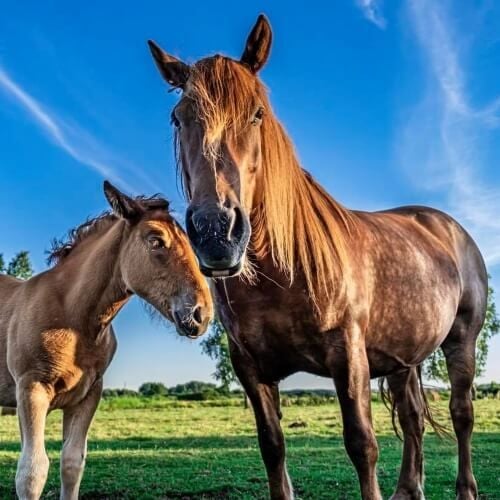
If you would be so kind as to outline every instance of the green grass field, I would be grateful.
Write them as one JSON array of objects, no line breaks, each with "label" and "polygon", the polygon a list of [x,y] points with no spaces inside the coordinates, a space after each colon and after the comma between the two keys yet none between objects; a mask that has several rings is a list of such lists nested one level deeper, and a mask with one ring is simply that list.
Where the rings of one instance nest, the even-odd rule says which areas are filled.
[{"label": "green grass field", "polygon": [[[256,442],[252,411],[237,407],[209,407],[194,403],[180,407],[159,404],[151,408],[121,409],[112,400],[102,402],[91,429],[87,465],[81,489],[82,499],[221,498],[267,498],[267,489],[265,476]],[[287,437],[289,471],[298,497],[305,499],[359,499],[357,480],[342,443],[339,405],[331,404],[325,406],[284,408],[283,426]],[[475,471],[482,499],[500,499],[500,401],[482,400],[476,402],[476,424],[473,445]],[[426,463],[426,499],[454,499],[454,482],[457,463],[454,441],[439,439],[429,431],[425,441]],[[378,473],[384,499],[390,495],[396,483],[400,464],[401,444],[393,434],[387,410],[379,403],[374,403],[374,416],[380,451]],[[16,417],[0,417],[0,499],[14,498],[14,478],[19,449],[19,437]],[[50,414],[47,432],[47,447],[51,462],[49,480],[44,491],[44,498],[57,498],[59,490],[60,412]],[[447,418],[447,402],[432,403],[442,422]],[[298,421],[305,422],[306,427],[290,428],[291,424]]]}]

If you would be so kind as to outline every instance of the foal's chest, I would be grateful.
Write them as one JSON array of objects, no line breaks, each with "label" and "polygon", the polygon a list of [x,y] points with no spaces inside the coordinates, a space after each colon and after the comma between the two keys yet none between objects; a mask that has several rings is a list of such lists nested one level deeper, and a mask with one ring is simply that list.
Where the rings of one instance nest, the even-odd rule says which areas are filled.
[{"label": "foal's chest", "polygon": [[42,332],[42,345],[45,357],[43,370],[54,390],[55,396],[52,406],[55,408],[73,404],[84,398],[90,388],[103,374],[110,362],[114,351],[113,337],[100,338],[100,345],[96,346],[94,342],[83,338],[75,331],[71,329],[59,329]]}]

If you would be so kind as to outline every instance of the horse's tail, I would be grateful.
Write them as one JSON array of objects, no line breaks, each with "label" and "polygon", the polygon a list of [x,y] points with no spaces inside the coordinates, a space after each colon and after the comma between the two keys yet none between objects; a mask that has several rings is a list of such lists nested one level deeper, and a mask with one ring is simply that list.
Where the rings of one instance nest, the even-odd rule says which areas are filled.
[{"label": "horse's tail", "polygon": [[402,441],[402,437],[400,433],[399,427],[397,426],[396,419],[397,410],[396,409],[395,400],[392,392],[386,382],[387,381],[386,377],[382,377],[378,379],[379,390],[380,396],[383,403],[386,407],[391,413],[391,420],[393,429],[397,437]]},{"label": "horse's tail", "polygon": [[[441,424],[434,418],[422,381],[422,366],[419,365],[415,368],[417,371],[419,390],[421,399],[424,419],[433,429],[438,436],[443,437],[443,436],[450,437],[452,436],[450,432],[445,426]],[[387,378],[379,378],[379,390],[382,401],[391,413],[392,426],[399,439],[402,439],[400,431],[396,421],[397,410],[393,393],[385,382]]]},{"label": "horse's tail", "polygon": [[422,399],[424,412],[424,419],[433,429],[436,434],[441,437],[452,437],[452,435],[447,427],[435,420],[423,385],[422,378],[422,365],[417,365],[417,372],[419,384],[419,388]]}]

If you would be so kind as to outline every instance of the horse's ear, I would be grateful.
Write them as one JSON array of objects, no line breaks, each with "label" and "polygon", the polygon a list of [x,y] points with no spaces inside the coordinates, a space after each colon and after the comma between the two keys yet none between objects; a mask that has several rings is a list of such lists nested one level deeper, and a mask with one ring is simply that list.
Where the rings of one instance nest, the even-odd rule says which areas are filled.
[{"label": "horse's ear", "polygon": [[151,40],[148,40],[148,44],[156,64],[162,76],[168,83],[174,87],[183,89],[189,77],[190,70],[189,66],[173,56],[170,55],[163,51],[156,43]]},{"label": "horse's ear", "polygon": [[244,51],[240,61],[241,62],[249,67],[253,73],[257,73],[265,64],[269,56],[272,42],[272,32],[270,24],[266,17],[262,14],[258,17],[257,21],[247,39]]},{"label": "horse's ear", "polygon": [[108,181],[105,179],[103,186],[105,196],[112,209],[114,214],[119,217],[130,221],[141,216],[144,210],[134,199],[121,192]]}]

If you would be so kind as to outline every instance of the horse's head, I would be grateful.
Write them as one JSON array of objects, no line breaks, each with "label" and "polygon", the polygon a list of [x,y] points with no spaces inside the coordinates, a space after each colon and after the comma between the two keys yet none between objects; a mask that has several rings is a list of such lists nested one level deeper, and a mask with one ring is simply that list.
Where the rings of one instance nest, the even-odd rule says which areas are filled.
[{"label": "horse's head", "polygon": [[105,194],[115,216],[124,221],[124,230],[117,253],[121,278],[127,290],[137,294],[164,316],[175,323],[178,333],[194,339],[205,332],[213,314],[213,306],[210,292],[205,279],[200,272],[195,257],[184,232],[168,212],[168,202],[161,198],[131,198],[119,191],[106,180],[104,187]]},{"label": "horse's head", "polygon": [[172,113],[172,122],[176,129],[178,159],[189,204],[186,215],[187,232],[199,260],[202,273],[212,277],[237,275],[242,269],[251,232],[249,214],[256,205],[262,201],[259,192],[263,151],[265,147],[262,130],[265,126],[266,116],[269,106],[265,90],[257,77],[257,73],[264,65],[269,55],[272,35],[270,25],[264,16],[260,16],[249,36],[242,56],[239,61],[218,55],[203,59],[189,66],[160,49],[155,43],[149,42],[154,59],[164,79],[172,86],[182,90],[182,96]]}]

